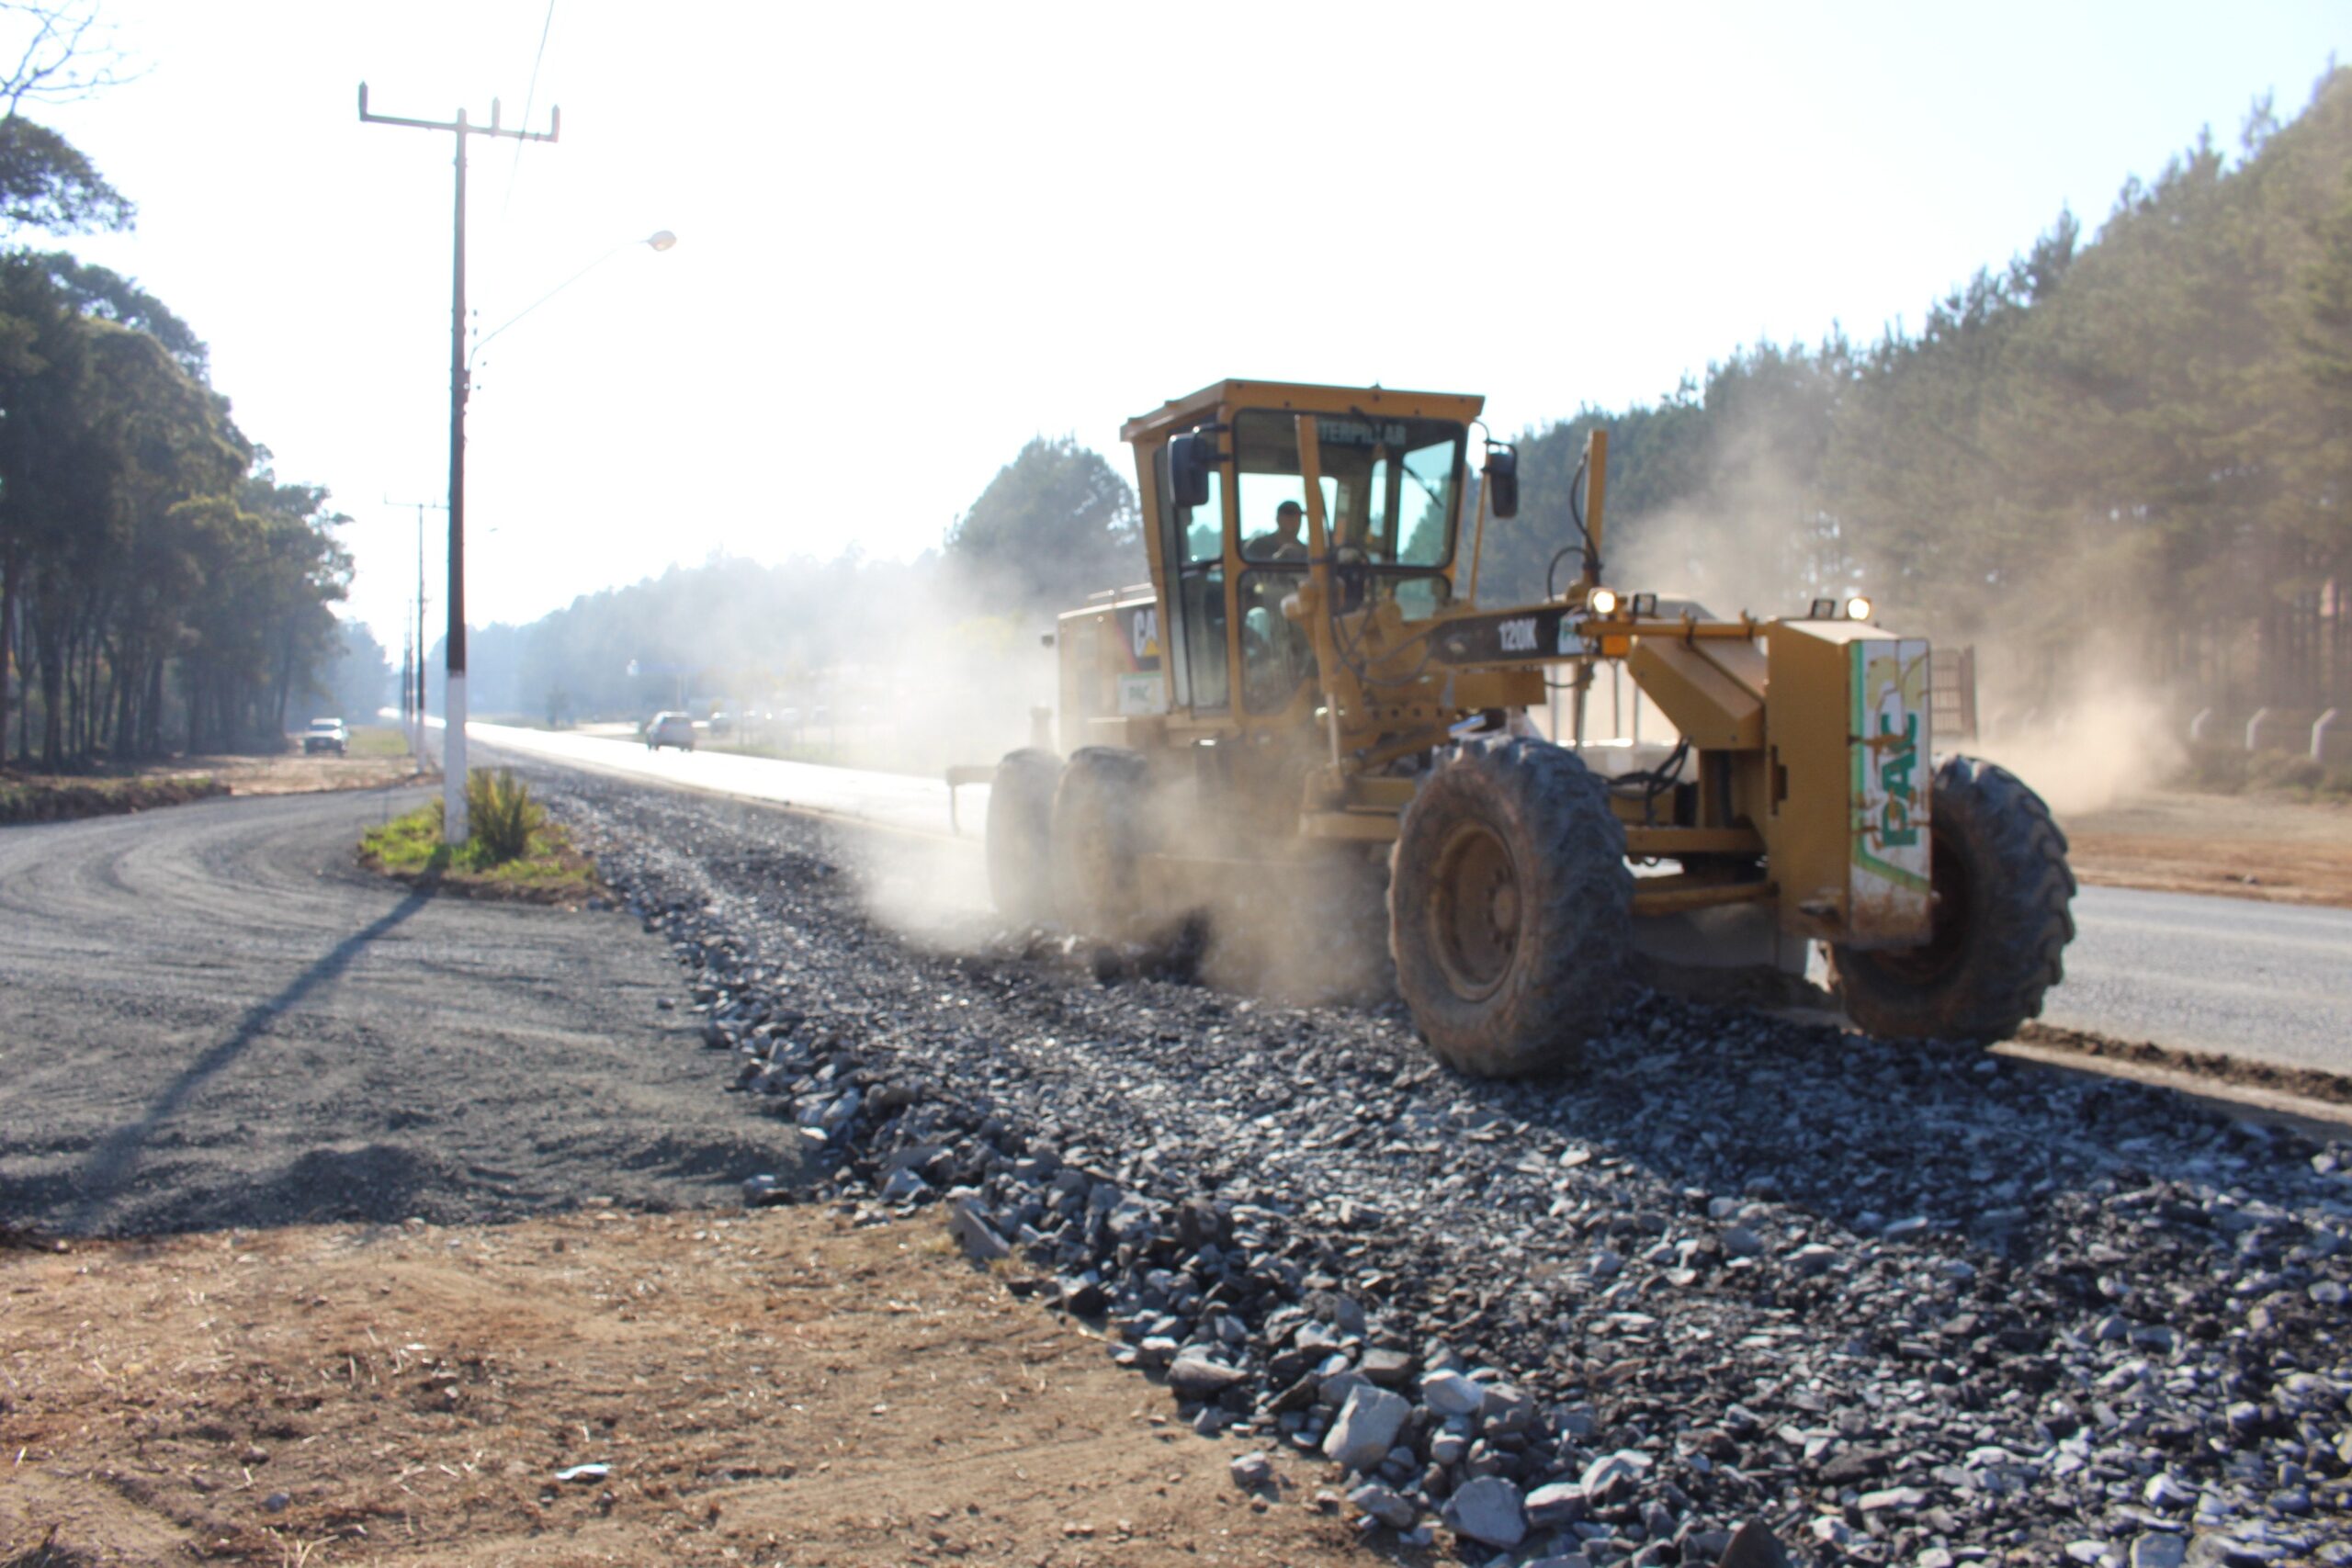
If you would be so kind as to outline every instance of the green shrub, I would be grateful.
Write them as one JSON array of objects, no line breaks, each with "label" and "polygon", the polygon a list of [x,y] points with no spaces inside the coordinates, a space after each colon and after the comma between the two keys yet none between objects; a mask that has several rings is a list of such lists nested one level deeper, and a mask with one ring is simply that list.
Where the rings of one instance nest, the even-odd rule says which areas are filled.
[{"label": "green shrub", "polygon": [[469,824],[478,863],[491,866],[521,858],[529,852],[531,836],[545,821],[545,809],[532,798],[527,784],[516,779],[510,769],[500,769],[495,773],[481,769],[469,771],[466,786]]}]

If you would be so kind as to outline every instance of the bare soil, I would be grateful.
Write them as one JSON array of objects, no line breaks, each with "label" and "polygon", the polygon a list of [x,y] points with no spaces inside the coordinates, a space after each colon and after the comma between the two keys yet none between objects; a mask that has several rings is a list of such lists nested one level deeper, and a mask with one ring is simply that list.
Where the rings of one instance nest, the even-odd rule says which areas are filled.
[{"label": "bare soil", "polygon": [[2352,804],[2300,802],[2266,796],[2166,793],[2063,818],[2076,876],[2086,884],[2173,892],[2190,892],[2352,908]]},{"label": "bare soil", "polygon": [[225,784],[232,794],[266,795],[381,787],[427,776],[437,777],[437,773],[420,773],[415,761],[407,756],[304,754],[196,757],[175,759],[168,772],[207,774]]},{"label": "bare soil", "polygon": [[1012,1295],[1005,1280],[969,1266],[928,1219],[859,1229],[830,1209],[646,1215],[596,1208],[503,1226],[305,1226],[0,1253],[0,1562],[102,1565],[188,1562],[1045,1564],[1361,1563],[1351,1528],[1315,1501],[1315,1469],[1288,1463],[1267,1496],[1245,1495],[1227,1473],[1235,1445],[1201,1439],[1175,1422],[1170,1395],[1114,1367],[1089,1329]]}]

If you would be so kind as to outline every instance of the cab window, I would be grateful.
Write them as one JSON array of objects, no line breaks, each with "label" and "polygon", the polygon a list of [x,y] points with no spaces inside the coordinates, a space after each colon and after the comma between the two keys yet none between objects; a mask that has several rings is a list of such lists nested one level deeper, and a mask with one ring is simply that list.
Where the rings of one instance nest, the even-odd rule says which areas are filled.
[{"label": "cab window", "polygon": [[[1462,484],[1463,426],[1451,421],[1324,414],[1317,416],[1323,505],[1334,546],[1345,558],[1389,570],[1443,570],[1452,560],[1454,522]],[[1295,414],[1289,411],[1251,410],[1237,415],[1234,438],[1244,559],[1305,558],[1303,547],[1294,558],[1281,515],[1284,503],[1304,503]]]}]

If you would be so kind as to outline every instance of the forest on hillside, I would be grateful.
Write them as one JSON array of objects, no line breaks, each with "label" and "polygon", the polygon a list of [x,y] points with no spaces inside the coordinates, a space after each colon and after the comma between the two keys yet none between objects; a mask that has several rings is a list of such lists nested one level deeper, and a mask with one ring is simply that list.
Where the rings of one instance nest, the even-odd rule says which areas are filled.
[{"label": "forest on hillside", "polygon": [[279,479],[267,451],[236,426],[228,399],[210,385],[206,344],[163,303],[129,279],[27,238],[129,229],[136,210],[76,148],[25,113],[41,102],[93,95],[113,82],[107,56],[92,44],[87,17],[70,6],[32,4],[6,8],[13,73],[0,79],[0,753],[51,771],[165,752],[282,745],[292,705],[351,669],[355,650],[385,667],[371,637],[353,638],[334,613],[352,571],[324,488]]},{"label": "forest on hillside", "polygon": [[[2116,700],[2125,687],[2182,716],[2199,708],[2311,710],[2352,700],[2352,70],[2329,72],[2290,122],[2257,103],[2231,148],[2202,135],[2149,181],[2130,180],[2093,237],[2067,212],[2006,265],[1989,266],[1867,342],[1834,329],[1818,344],[1742,346],[1652,403],[1581,412],[1519,435],[1522,501],[1518,517],[1488,525],[1480,598],[1489,603],[1542,597],[1551,559],[1576,535],[1568,501],[1588,432],[1611,433],[1605,554],[1609,581],[1694,595],[1720,613],[1787,614],[1816,595],[1866,591],[1894,623],[1977,649],[1992,711],[2052,716]],[[912,563],[717,561],[581,600],[527,627],[490,627],[472,649],[478,706],[536,716],[641,714],[691,691],[810,704],[821,671],[857,673],[870,691],[1002,683],[999,657],[1035,675],[1021,651],[1054,609],[1142,574],[1133,493],[1113,465],[1072,441],[1038,439],[1001,471],[932,553]]]}]

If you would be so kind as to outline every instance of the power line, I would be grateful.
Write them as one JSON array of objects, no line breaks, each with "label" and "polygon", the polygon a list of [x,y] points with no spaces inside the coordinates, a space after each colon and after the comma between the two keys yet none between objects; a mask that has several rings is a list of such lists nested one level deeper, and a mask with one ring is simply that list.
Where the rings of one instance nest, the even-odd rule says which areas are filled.
[{"label": "power line", "polygon": [[[535,104],[536,86],[551,28],[556,0],[548,1],[527,87],[522,124],[528,125]],[[509,182],[502,197],[499,220],[503,224],[519,173],[519,164],[523,145],[519,140],[511,164]]]}]

